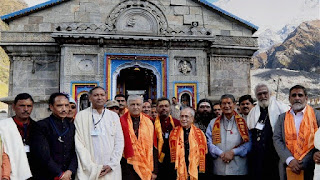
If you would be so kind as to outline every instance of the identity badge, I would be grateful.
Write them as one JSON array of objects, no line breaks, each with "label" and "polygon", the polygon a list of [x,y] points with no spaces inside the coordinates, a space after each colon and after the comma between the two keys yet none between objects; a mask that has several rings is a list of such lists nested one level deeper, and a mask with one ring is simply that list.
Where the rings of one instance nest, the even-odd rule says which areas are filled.
[{"label": "identity badge", "polygon": [[169,133],[167,131],[165,134],[165,139],[168,139],[169,137]]},{"label": "identity badge", "polygon": [[259,122],[257,123],[255,128],[259,130],[263,130],[263,129],[265,125],[266,124],[260,123]]},{"label": "identity badge", "polygon": [[91,132],[91,136],[99,136],[100,135],[100,131],[98,130],[92,130]]},{"label": "identity badge", "polygon": [[24,145],[25,151],[26,153],[30,152],[30,146],[28,145]]}]

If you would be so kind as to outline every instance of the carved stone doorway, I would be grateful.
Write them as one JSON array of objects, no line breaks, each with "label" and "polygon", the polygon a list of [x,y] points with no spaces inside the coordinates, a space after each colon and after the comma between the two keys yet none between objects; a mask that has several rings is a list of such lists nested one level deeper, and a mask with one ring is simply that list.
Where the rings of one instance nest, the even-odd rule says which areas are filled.
[{"label": "carved stone doorway", "polygon": [[130,92],[145,92],[143,95],[145,99],[157,97],[157,78],[155,74],[154,74],[152,70],[135,65],[136,66],[129,67],[121,70],[117,78],[117,94],[119,93],[124,94],[127,96],[129,91]]}]

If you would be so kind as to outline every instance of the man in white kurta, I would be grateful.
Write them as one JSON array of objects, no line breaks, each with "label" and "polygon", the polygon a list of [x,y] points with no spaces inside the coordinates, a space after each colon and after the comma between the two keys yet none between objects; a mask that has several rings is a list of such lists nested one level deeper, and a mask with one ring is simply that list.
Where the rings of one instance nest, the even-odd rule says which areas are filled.
[{"label": "man in white kurta", "polygon": [[27,153],[30,153],[29,140],[31,130],[35,123],[36,122],[31,119],[30,115],[33,109],[33,105],[34,101],[31,95],[26,93],[21,93],[16,96],[12,105],[12,109],[15,113],[14,117],[0,120],[0,135],[3,142],[3,149],[10,159],[11,169],[10,180],[22,180],[30,178],[32,176],[31,173]]},{"label": "man in white kurta", "polygon": [[4,151],[9,157],[11,166],[11,170],[10,179],[13,180],[22,180],[30,178],[32,176],[31,173],[26,153],[24,145],[17,127],[12,118],[8,118],[6,119],[0,120],[0,135],[3,142]]},{"label": "man in white kurta", "polygon": [[106,93],[102,87],[96,87],[89,91],[89,98],[92,104],[92,106],[78,113],[75,119],[76,132],[75,139],[75,143],[78,160],[78,169],[76,178],[82,180],[82,179],[91,180],[121,180],[121,170],[120,161],[123,153],[124,143],[123,134],[119,118],[117,114],[103,107],[106,101]]}]

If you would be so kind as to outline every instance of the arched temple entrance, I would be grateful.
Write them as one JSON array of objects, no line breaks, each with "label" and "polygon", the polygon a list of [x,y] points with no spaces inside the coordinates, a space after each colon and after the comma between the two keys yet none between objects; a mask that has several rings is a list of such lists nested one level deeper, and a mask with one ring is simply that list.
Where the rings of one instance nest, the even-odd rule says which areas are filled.
[{"label": "arched temple entrance", "polygon": [[117,77],[117,94],[121,93],[122,94],[129,95],[134,94],[143,95],[145,100],[149,98],[153,99],[157,99],[157,78],[153,71],[149,69],[141,67],[137,65],[134,65],[134,66],[126,68],[121,70]]}]

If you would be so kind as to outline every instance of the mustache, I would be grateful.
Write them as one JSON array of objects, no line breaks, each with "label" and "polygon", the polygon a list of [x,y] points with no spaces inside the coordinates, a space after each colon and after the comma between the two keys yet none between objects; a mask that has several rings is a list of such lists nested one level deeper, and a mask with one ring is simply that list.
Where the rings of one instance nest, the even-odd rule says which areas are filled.
[{"label": "mustache", "polygon": [[293,104],[302,104],[302,102],[300,101],[294,101]]},{"label": "mustache", "polygon": [[21,114],[25,114],[30,115],[30,113],[26,111]]}]

